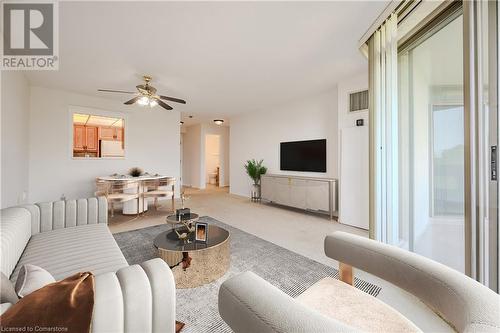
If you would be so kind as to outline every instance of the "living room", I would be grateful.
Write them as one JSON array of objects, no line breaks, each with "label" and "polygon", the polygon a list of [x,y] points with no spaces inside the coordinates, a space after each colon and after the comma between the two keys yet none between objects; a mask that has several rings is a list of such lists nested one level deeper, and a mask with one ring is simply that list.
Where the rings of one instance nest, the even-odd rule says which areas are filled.
[{"label": "living room", "polygon": [[[498,130],[489,119],[496,119],[498,94],[477,94],[478,87],[470,84],[473,76],[497,90],[498,3],[442,1],[220,2],[121,1],[107,2],[68,1],[35,3],[11,1],[2,3],[1,138],[1,290],[0,327],[4,330],[41,330],[80,332],[336,332],[345,331],[386,332],[499,332],[498,259],[496,148]],[[470,57],[484,59],[473,72],[466,60],[473,41],[477,44]],[[467,149],[476,141],[477,150]]]}]

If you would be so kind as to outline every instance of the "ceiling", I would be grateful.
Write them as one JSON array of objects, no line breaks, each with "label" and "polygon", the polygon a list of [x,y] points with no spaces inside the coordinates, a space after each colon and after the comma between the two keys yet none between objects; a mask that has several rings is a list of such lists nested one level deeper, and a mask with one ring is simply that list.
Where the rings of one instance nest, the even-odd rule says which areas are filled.
[{"label": "ceiling", "polygon": [[[314,2],[70,2],[59,4],[59,34],[60,60],[59,71],[32,71],[26,73],[32,84],[68,90],[90,95],[115,99],[119,104],[127,99],[127,95],[97,92],[97,88],[130,90],[140,83],[143,74],[153,75],[153,84],[160,94],[186,99],[187,105],[171,103],[175,111],[180,111],[188,124],[198,119],[226,118],[239,113],[264,109],[326,91],[346,76],[366,70],[366,61],[357,49],[358,40],[387,5],[388,1]],[[193,119],[186,119],[189,114],[195,115]]]},{"label": "ceiling", "polygon": [[106,117],[95,115],[73,113],[73,124],[80,124],[90,126],[95,126],[116,127],[123,127],[123,119],[119,118],[110,117]]}]

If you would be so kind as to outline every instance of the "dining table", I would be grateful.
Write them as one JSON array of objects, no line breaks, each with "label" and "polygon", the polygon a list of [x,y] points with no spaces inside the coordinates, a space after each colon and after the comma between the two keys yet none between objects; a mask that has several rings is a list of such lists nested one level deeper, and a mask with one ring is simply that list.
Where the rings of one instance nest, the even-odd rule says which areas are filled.
[{"label": "dining table", "polygon": [[[114,181],[135,180],[139,182],[139,194],[143,194],[147,191],[147,187],[143,185],[147,181],[155,180],[165,178],[170,178],[174,179],[174,177],[167,176],[158,174],[151,174],[147,173],[140,176],[136,177],[128,175],[116,174],[105,176],[100,176],[96,178],[99,180],[112,182]],[[130,200],[123,203],[122,214],[125,215],[134,215],[138,213],[142,213],[148,210],[148,206],[147,201],[141,200]],[[174,184],[172,187],[172,191],[174,191]],[[126,194],[127,190],[124,191]],[[139,208],[136,206],[139,205]]]}]

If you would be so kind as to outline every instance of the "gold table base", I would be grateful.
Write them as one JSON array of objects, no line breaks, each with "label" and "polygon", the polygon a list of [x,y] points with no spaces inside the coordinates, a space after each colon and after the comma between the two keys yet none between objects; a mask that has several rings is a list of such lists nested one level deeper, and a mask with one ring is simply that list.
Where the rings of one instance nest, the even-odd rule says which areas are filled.
[{"label": "gold table base", "polygon": [[162,248],[158,249],[159,257],[163,259],[172,269],[177,288],[181,289],[198,287],[211,282],[219,278],[225,274],[229,268],[230,264],[230,236],[225,241],[215,246],[190,251],[186,251],[191,260],[188,268],[183,269],[183,252],[166,250]]}]

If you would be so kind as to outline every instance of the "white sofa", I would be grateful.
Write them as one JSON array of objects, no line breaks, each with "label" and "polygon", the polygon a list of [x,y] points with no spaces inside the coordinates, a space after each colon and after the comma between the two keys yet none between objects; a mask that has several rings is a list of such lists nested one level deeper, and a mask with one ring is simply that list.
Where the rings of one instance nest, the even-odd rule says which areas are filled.
[{"label": "white sofa", "polygon": [[[107,226],[108,209],[106,200],[102,197],[85,199],[52,202],[1,209],[0,214],[0,270],[15,284],[20,267],[27,263],[39,266],[50,272],[57,281],[77,272],[90,271],[95,274],[95,300],[92,327],[92,332],[175,332],[175,284],[172,272],[166,263],[160,259],[149,260],[139,265],[129,266]],[[1,304],[2,313],[10,304]]]}]

